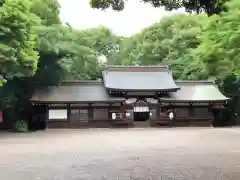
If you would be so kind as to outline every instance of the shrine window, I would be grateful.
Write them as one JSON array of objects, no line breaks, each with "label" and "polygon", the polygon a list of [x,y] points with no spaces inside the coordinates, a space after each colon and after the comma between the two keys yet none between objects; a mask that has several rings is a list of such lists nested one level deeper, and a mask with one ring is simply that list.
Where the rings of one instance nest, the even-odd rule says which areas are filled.
[{"label": "shrine window", "polygon": [[108,118],[108,109],[103,109],[105,108],[101,109],[93,109],[93,119],[96,120],[107,120]]},{"label": "shrine window", "polygon": [[76,120],[84,121],[88,121],[88,112],[89,114],[88,109],[72,109],[71,112],[71,119]]},{"label": "shrine window", "polygon": [[48,114],[48,121],[67,121],[68,117],[67,109],[49,109]]}]

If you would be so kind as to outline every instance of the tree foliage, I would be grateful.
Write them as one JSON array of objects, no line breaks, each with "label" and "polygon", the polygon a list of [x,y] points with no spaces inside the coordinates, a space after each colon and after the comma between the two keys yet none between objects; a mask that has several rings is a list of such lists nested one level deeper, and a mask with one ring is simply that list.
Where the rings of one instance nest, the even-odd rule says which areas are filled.
[{"label": "tree foliage", "polygon": [[[229,0],[142,0],[143,2],[152,4],[155,7],[165,6],[166,10],[171,10],[180,8],[184,8],[189,12],[196,12],[200,13],[201,12],[205,12],[210,15],[214,14],[218,14],[225,9],[223,5],[225,5],[223,4]],[[124,9],[126,1],[124,0],[90,0],[90,3],[91,7],[95,8],[102,9],[112,8],[113,10],[120,11]]]},{"label": "tree foliage", "polygon": [[106,0],[100,1],[102,0],[90,0],[90,4],[92,8],[105,9],[110,8],[110,6],[113,10],[120,11],[124,9],[125,2],[123,1],[125,0]]},{"label": "tree foliage", "polygon": [[1,65],[0,68],[0,84],[7,80],[12,79],[15,77],[19,77],[32,76],[35,72],[37,68],[38,53],[35,49],[37,46],[37,35],[33,27],[40,23],[40,19],[32,13],[30,13],[31,3],[29,0],[5,0],[4,5],[0,9],[0,61]]},{"label": "tree foliage", "polygon": [[[84,79],[94,79],[99,77],[100,73],[98,70],[99,66],[97,58],[98,56],[98,51],[95,51],[94,48],[91,48],[91,42],[89,45],[84,36],[81,36],[81,31],[75,30],[71,28],[58,25],[53,26],[44,26],[38,27],[38,32],[40,41],[40,45],[38,49],[39,53],[40,53],[39,66],[36,76],[34,76],[36,82],[40,83],[41,85],[46,84],[58,83],[60,80],[67,79],[81,80]],[[48,80],[45,78],[48,74],[49,76]],[[89,46],[88,48],[87,43]]]},{"label": "tree foliage", "polygon": [[198,37],[202,31],[202,27],[201,22],[205,20],[206,16],[202,15],[203,16],[197,15],[183,14],[181,15],[177,15],[165,18],[149,27],[144,29],[139,33],[134,36],[127,39],[120,47],[120,56],[123,64],[133,64],[150,65],[163,64],[170,65],[170,67],[173,71],[173,74],[176,79],[189,79],[190,77],[189,72],[183,73],[184,69],[190,69],[185,67],[191,66],[193,73],[200,68],[198,63],[192,61],[191,57],[188,56],[192,50],[199,46],[199,41]]},{"label": "tree foliage", "polygon": [[202,61],[207,64],[206,69],[209,76],[218,77],[223,78],[230,74],[234,72],[240,72],[240,53],[238,49],[239,45],[240,37],[239,32],[240,24],[239,20],[240,16],[239,7],[240,9],[240,2],[235,0],[234,1],[227,3],[228,11],[226,12],[222,12],[220,15],[211,17],[206,25],[202,34],[200,38],[201,44],[197,50],[198,56],[200,56]]},{"label": "tree foliage", "polygon": [[60,10],[60,5],[57,0],[32,0],[32,3],[31,12],[37,15],[37,16],[41,18],[43,26],[44,25],[49,26],[55,24],[61,24],[60,17],[59,18]]},{"label": "tree foliage", "polygon": [[76,38],[77,41],[83,45],[90,48],[98,53],[99,56],[104,55],[107,59],[113,63],[116,63],[118,55],[119,47],[119,46],[121,42],[121,37],[119,37],[113,34],[113,32],[108,28],[101,26],[97,26],[99,27],[84,30],[78,31]]}]

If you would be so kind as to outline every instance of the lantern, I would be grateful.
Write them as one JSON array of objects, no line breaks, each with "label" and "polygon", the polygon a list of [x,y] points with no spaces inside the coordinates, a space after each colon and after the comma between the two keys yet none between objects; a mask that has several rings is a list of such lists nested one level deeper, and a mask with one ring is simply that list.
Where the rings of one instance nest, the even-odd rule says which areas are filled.
[{"label": "lantern", "polygon": [[112,113],[112,119],[116,119],[116,113]]}]

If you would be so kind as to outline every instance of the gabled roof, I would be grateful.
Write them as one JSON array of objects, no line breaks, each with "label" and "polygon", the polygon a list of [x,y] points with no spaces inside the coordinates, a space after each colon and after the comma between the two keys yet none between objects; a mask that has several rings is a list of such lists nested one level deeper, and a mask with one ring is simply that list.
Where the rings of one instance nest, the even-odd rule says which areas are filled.
[{"label": "gabled roof", "polygon": [[219,90],[217,86],[212,82],[206,81],[175,81],[178,87],[179,86],[181,88],[180,90],[176,92],[171,93],[170,92],[168,97],[164,97],[163,96],[162,101],[167,102],[222,102],[227,101],[230,99],[226,97],[219,91]]},{"label": "gabled roof", "polygon": [[106,68],[103,72],[103,79],[105,87],[109,90],[126,91],[175,91],[179,89],[176,85],[174,81],[171,73],[166,66],[111,66]]},{"label": "gabled roof", "polygon": [[50,86],[46,88],[41,89],[37,89],[34,93],[31,99],[32,102],[53,103],[83,103],[100,102],[98,103],[105,102],[124,102],[126,98],[110,97],[106,91],[102,81],[79,81],[71,82],[73,81],[69,82],[64,82],[62,83],[58,86]]}]

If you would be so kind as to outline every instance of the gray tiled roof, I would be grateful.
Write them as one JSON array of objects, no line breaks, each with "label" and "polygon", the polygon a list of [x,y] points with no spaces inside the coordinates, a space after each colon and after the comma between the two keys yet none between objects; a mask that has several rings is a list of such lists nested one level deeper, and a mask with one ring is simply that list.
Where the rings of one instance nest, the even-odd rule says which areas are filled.
[{"label": "gray tiled roof", "polygon": [[106,91],[102,81],[98,82],[95,81],[91,82],[75,82],[63,83],[62,85],[58,86],[49,86],[48,88],[40,89],[36,90],[31,99],[32,101],[41,102],[50,102],[54,103],[63,102],[85,103],[90,102],[88,103],[95,102],[124,102],[126,98],[120,98],[110,97]]},{"label": "gray tiled roof", "polygon": [[176,85],[173,79],[172,75],[168,70],[168,69],[161,67],[158,70],[155,66],[155,69],[150,67],[148,69],[144,67],[146,69],[141,68],[145,71],[136,71],[136,66],[134,71],[128,70],[127,68],[120,70],[116,70],[112,69],[103,71],[103,78],[105,87],[110,90],[114,90],[143,91],[143,90],[148,91],[171,91],[180,89],[176,86]]},{"label": "gray tiled roof", "polygon": [[212,82],[196,81],[176,81],[177,87],[178,85],[181,89],[179,91],[175,92],[169,93],[169,97],[162,98],[163,101],[168,102],[177,102],[175,101],[182,102],[215,102],[226,101],[230,99],[226,97],[219,91],[219,90],[217,86]]},{"label": "gray tiled roof", "polygon": [[[33,95],[31,99],[34,102],[57,103],[74,103],[109,102],[125,102],[125,98],[110,97],[107,92],[102,81],[97,81],[85,82],[81,81],[79,82],[67,82],[63,83],[59,86],[50,86],[47,88],[41,89],[37,89]],[[160,98],[165,102],[221,102],[229,100],[229,98],[225,97],[212,82],[205,82],[197,81],[193,82],[189,81],[183,81],[181,82],[177,81],[176,83],[181,89],[178,91],[169,93],[169,97]],[[148,97],[148,101],[151,103],[158,103],[153,99]]]}]

